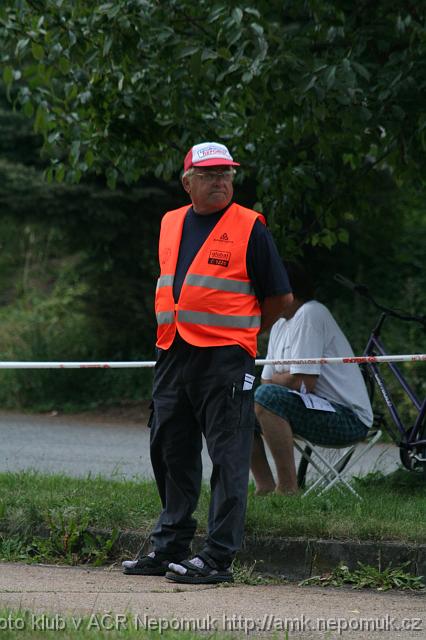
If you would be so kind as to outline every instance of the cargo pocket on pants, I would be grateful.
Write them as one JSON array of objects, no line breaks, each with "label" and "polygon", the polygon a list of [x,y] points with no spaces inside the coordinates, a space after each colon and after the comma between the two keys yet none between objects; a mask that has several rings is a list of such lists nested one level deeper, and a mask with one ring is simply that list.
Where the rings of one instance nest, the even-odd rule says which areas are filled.
[{"label": "cargo pocket on pants", "polygon": [[226,406],[226,410],[225,429],[229,430],[242,429],[253,430],[255,422],[254,405],[254,396],[253,389],[243,391],[237,383],[233,383],[228,390]]}]

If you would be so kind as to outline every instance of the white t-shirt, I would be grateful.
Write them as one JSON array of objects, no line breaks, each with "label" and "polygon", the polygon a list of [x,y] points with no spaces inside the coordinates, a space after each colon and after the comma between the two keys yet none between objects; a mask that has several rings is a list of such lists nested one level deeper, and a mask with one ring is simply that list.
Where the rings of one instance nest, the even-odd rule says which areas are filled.
[{"label": "white t-shirt", "polygon": [[[303,304],[290,320],[280,319],[272,326],[269,341],[267,359],[288,359],[354,356],[353,352],[348,341],[329,311],[323,304],[313,300]],[[319,375],[313,393],[328,400],[350,408],[366,426],[370,427],[373,422],[373,414],[366,387],[358,364],[343,364],[307,365],[265,365],[262,372],[262,379],[270,380],[273,373],[286,372]]]}]

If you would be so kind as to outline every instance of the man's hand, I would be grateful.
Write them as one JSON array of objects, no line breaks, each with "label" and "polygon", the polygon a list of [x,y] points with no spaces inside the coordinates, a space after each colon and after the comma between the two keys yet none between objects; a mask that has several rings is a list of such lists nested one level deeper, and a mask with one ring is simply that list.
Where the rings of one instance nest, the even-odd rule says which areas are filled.
[{"label": "man's hand", "polygon": [[260,333],[264,332],[271,328],[274,323],[285,313],[288,307],[292,304],[294,299],[292,292],[284,295],[267,297],[264,300],[261,305],[261,324]]}]

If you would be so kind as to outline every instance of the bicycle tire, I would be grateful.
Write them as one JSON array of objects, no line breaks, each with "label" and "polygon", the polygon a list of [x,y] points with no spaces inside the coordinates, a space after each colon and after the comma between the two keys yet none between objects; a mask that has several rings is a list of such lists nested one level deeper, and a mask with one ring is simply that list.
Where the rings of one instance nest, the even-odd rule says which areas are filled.
[{"label": "bicycle tire", "polygon": [[[418,473],[422,473],[426,482],[426,445],[422,445],[417,447],[415,445],[408,449],[400,445],[400,459],[405,468],[412,472]],[[417,440],[422,440],[426,439],[426,422],[424,422],[417,435]],[[425,460],[417,460],[409,453],[411,452],[420,456]]]}]

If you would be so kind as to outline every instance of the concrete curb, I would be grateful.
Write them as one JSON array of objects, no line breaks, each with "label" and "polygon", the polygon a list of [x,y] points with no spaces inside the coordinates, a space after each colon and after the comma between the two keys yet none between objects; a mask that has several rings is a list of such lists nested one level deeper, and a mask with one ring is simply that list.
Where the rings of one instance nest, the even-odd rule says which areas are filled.
[{"label": "concrete curb", "polygon": [[[255,565],[254,570],[260,573],[283,577],[290,580],[303,580],[313,576],[322,575],[331,571],[342,561],[352,570],[356,569],[359,563],[384,569],[389,566],[397,567],[407,563],[406,570],[413,575],[426,577],[426,544],[404,543],[392,541],[368,541],[273,537],[247,536],[237,557],[240,562],[249,566]],[[149,533],[120,530],[112,549],[113,556],[121,558],[134,557],[140,553],[148,553],[150,549]],[[88,528],[91,534],[107,541],[111,538],[112,530]],[[205,537],[197,534],[193,541],[193,554],[202,548]],[[49,537],[49,530],[43,526],[36,534],[42,537]],[[0,532],[7,536],[7,531]]]},{"label": "concrete curb", "polygon": [[[255,563],[255,568],[258,572],[284,576],[291,580],[301,580],[331,571],[342,561],[352,570],[358,568],[358,562],[383,569],[389,566],[397,567],[408,562],[406,570],[415,576],[426,576],[426,544],[403,543],[390,541],[367,541],[261,537],[246,537],[242,548],[238,555],[240,561],[251,566]],[[114,550],[119,556],[127,553],[135,555],[142,549],[146,553],[149,549],[149,541],[145,535],[136,532],[122,531],[117,539]],[[194,553],[201,548],[204,540],[204,536],[195,536],[193,546]],[[107,533],[97,531],[99,535]]]}]

